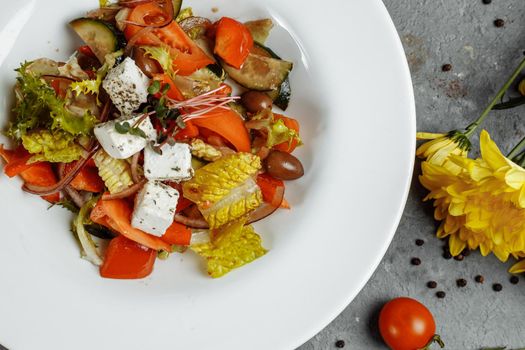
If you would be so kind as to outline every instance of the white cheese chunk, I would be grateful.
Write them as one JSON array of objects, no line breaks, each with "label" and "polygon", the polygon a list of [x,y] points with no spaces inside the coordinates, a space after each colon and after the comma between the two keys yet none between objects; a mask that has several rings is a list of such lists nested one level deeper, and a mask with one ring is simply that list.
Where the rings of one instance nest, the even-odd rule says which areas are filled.
[{"label": "white cheese chunk", "polygon": [[132,127],[143,117],[140,115],[129,119],[124,119],[114,120],[96,125],[94,129],[94,133],[97,139],[105,151],[112,157],[118,159],[124,159],[129,157],[145,148],[148,141],[156,139],[156,132],[148,116],[136,127],[140,128],[146,135],[147,139],[139,135],[133,135],[129,133],[119,133],[115,127],[117,123],[123,124],[128,123]]},{"label": "white cheese chunk", "polygon": [[166,143],[161,148],[161,154],[158,153],[148,144],[144,151],[144,173],[146,178],[150,180],[170,180],[179,182],[190,179],[194,173],[191,163],[191,154],[190,145],[183,143],[176,143],[173,145]]},{"label": "white cheese chunk", "polygon": [[162,236],[173,222],[176,208],[179,196],[179,192],[173,188],[156,181],[148,181],[136,197],[134,210],[132,216],[132,226],[145,232],[159,237]]},{"label": "white cheese chunk", "polygon": [[139,107],[142,103],[147,102],[149,80],[145,74],[140,70],[132,59],[127,57],[124,61],[110,70],[103,81],[102,85],[108,94],[114,104],[120,111],[124,115],[129,115]]}]

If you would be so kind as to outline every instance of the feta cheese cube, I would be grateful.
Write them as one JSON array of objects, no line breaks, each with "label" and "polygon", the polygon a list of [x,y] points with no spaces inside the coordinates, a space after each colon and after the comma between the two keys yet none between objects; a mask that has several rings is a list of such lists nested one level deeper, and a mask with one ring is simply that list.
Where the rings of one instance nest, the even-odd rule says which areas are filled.
[{"label": "feta cheese cube", "polygon": [[139,107],[142,103],[147,102],[149,80],[145,74],[140,70],[132,59],[127,57],[124,61],[115,67],[110,69],[103,81],[102,85],[115,105],[123,115],[129,115]]},{"label": "feta cheese cube", "polygon": [[148,181],[136,197],[134,210],[132,216],[132,226],[145,232],[159,237],[162,236],[173,222],[176,208],[179,196],[179,192],[173,188],[156,181]]},{"label": "feta cheese cube", "polygon": [[149,180],[170,180],[179,182],[190,179],[194,173],[191,163],[191,154],[190,145],[183,143],[175,143],[173,146],[166,143],[161,148],[161,154],[158,153],[148,144],[144,151],[144,171],[145,177]]},{"label": "feta cheese cube", "polygon": [[129,133],[119,133],[115,127],[117,123],[121,124],[127,122],[132,128],[142,116],[140,115],[127,119],[114,120],[96,125],[94,129],[94,134],[105,151],[112,157],[118,159],[124,159],[129,157],[145,148],[148,141],[156,139],[156,132],[148,116],[137,126],[147,135],[147,139],[137,135],[133,135]]}]

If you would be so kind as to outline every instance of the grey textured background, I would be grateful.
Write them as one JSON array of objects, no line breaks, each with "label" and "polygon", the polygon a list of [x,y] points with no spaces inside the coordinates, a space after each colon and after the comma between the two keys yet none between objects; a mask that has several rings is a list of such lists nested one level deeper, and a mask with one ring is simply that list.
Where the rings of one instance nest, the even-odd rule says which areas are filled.
[{"label": "grey textured background", "polygon": [[[525,277],[516,285],[511,285],[507,272],[510,262],[503,264],[492,256],[483,258],[476,251],[462,261],[446,260],[441,257],[443,242],[434,237],[436,225],[432,218],[431,204],[422,205],[421,200],[425,193],[416,180],[421,168],[416,164],[414,181],[404,214],[392,244],[376,272],[355,300],[327,327],[298,350],[335,349],[335,341],[341,339],[346,342],[345,349],[385,349],[376,330],[377,312],[385,301],[398,296],[409,296],[420,300],[430,308],[436,319],[438,331],[446,343],[446,349],[475,349],[492,346],[525,347]],[[484,5],[481,0],[384,0],[404,45],[412,75],[417,109],[417,127],[420,131],[443,132],[466,126],[479,115],[522,58],[525,50],[525,0],[493,0],[491,5]],[[506,112],[494,112],[484,126],[506,153],[525,135],[525,126],[522,121],[525,111],[523,106]],[[464,288],[455,287],[457,278],[466,278],[469,284]],[[410,266],[410,259],[417,256],[423,260],[421,266]],[[438,289],[432,290],[425,286],[428,280],[438,281]],[[500,282],[504,289],[498,294],[491,289],[494,282]],[[473,277],[481,273],[485,278],[485,284],[474,283]],[[505,20],[505,26],[497,29],[492,22],[498,18]],[[441,65],[451,63],[454,70],[446,73],[441,71]],[[444,290],[447,294],[445,299],[436,299],[436,290]],[[413,243],[419,237],[427,242],[420,248]],[[389,91],[377,91],[378,95]]]}]

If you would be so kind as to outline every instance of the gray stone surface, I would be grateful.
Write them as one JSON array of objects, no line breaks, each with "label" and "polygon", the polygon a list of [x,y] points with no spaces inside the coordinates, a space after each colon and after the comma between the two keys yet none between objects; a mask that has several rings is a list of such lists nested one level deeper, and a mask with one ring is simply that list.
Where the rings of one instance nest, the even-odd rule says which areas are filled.
[{"label": "gray stone surface", "polygon": [[[507,272],[510,262],[503,264],[492,256],[483,258],[476,251],[462,261],[446,260],[441,257],[443,242],[434,237],[436,225],[432,218],[432,206],[420,202],[426,191],[418,184],[419,164],[416,164],[415,175],[407,205],[395,238],[381,264],[368,283],[355,300],[327,327],[298,350],[335,349],[335,341],[342,338],[346,343],[345,349],[385,349],[376,330],[377,312],[385,301],[398,296],[409,296],[420,300],[430,308],[436,319],[438,331],[446,342],[446,349],[477,349],[494,346],[525,347],[525,277],[516,285],[510,285]],[[481,0],[384,0],[403,42],[411,70],[416,100],[418,130],[442,132],[465,126],[478,116],[488,102],[520,61],[525,50],[525,0],[493,0],[491,5],[483,5]],[[495,112],[484,125],[506,153],[525,135],[525,106],[505,112]],[[456,278],[465,278],[469,282],[465,288],[456,287]],[[410,266],[410,258],[416,256],[422,259],[422,266]],[[428,280],[438,281],[438,288],[432,291],[425,286]],[[492,24],[497,17],[505,20],[504,28],[497,28]],[[494,282],[502,282],[503,290],[497,294],[491,287]],[[437,299],[434,294],[438,289],[447,292],[446,299]],[[453,64],[452,72],[441,72],[441,66],[446,63]],[[485,284],[474,283],[474,278],[478,274],[485,276]],[[425,246],[417,247],[414,242],[416,238],[425,239]]]}]

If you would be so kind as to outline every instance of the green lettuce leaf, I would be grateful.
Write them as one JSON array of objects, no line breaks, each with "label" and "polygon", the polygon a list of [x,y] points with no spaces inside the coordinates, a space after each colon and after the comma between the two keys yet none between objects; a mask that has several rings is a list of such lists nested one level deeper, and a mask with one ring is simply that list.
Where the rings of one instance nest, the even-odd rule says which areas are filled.
[{"label": "green lettuce leaf", "polygon": [[29,160],[32,162],[38,161],[61,162],[68,163],[79,159],[84,152],[82,147],[75,142],[75,137],[68,133],[58,131],[52,132],[43,129],[29,132],[21,136],[24,148],[30,153],[35,155]]},{"label": "green lettuce leaf", "polygon": [[193,11],[191,7],[186,7],[188,8],[181,9],[175,20],[180,23],[183,20],[193,16]]},{"label": "green lettuce leaf", "polygon": [[75,115],[66,108],[64,100],[56,96],[55,91],[41,78],[26,69],[29,63],[25,63],[20,68],[16,70],[18,74],[15,90],[17,101],[14,110],[16,119],[11,124],[7,132],[8,136],[19,139],[31,129],[38,127],[45,127],[54,130],[61,130],[69,133],[73,135],[86,135],[91,132],[96,122],[96,118],[88,111],[81,117]]},{"label": "green lettuce leaf", "polygon": [[140,46],[145,51],[146,55],[152,58],[158,62],[162,68],[172,79],[176,74],[172,67],[174,63],[169,51],[166,47],[160,46]]},{"label": "green lettuce leaf", "polygon": [[297,145],[302,145],[302,141],[297,131],[293,129],[287,127],[282,119],[275,119],[273,112],[269,109],[261,111],[252,118],[253,121],[258,121],[258,125],[257,129],[261,130],[265,130],[267,134],[267,138],[266,147],[270,148],[281,143],[287,142],[291,144],[293,140],[297,140]]},{"label": "green lettuce leaf", "polygon": [[212,229],[220,227],[228,223],[239,219],[262,204],[262,192],[253,179],[261,167],[260,157],[247,153],[237,153],[219,159],[196,170],[193,178],[183,184],[183,192],[185,197],[197,204],[200,211]]},{"label": "green lettuce leaf", "polygon": [[244,221],[240,220],[232,223],[219,230],[212,231],[212,238],[210,242],[201,244],[193,245],[190,248],[199,255],[203,257],[207,260],[207,270],[209,275],[214,278],[220,277],[237,268],[249,263],[266,254],[267,250],[261,245],[261,238],[254,230],[252,226],[244,226]]}]

